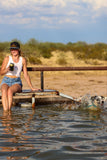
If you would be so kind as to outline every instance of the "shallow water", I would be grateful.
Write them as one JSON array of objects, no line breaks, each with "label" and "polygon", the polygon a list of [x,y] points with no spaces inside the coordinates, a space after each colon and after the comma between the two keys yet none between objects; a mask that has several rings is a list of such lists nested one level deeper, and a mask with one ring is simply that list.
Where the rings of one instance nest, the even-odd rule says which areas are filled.
[{"label": "shallow water", "polygon": [[98,160],[107,160],[107,111],[97,112],[92,112],[84,111],[80,110],[70,111],[59,110],[53,106],[40,106],[33,111],[31,107],[27,108],[23,108],[17,107],[11,109],[13,110],[9,113],[4,113],[1,107],[0,110],[0,160],[12,159],[17,160],[25,159],[34,160],[32,159],[41,160]]}]

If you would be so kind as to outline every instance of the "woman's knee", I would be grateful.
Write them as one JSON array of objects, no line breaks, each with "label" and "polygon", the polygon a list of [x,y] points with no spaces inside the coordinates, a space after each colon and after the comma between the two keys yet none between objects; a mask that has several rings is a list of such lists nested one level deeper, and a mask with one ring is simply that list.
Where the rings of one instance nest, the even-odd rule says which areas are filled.
[{"label": "woman's knee", "polygon": [[14,85],[10,87],[9,87],[8,91],[8,95],[13,95],[15,93],[20,91],[21,90],[21,86],[20,86],[16,84]]},{"label": "woman's knee", "polygon": [[13,92],[11,88],[9,88],[7,94],[9,95],[7,96],[12,96],[13,94]]}]

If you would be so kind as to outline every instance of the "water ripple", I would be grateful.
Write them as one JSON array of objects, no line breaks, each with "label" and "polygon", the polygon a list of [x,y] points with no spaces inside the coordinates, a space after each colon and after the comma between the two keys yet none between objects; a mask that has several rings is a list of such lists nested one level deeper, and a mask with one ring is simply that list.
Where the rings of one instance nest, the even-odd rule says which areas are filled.
[{"label": "water ripple", "polygon": [[78,111],[63,111],[52,109],[52,105],[50,108],[48,107],[37,108],[35,111],[30,108],[13,108],[12,112],[8,113],[4,113],[0,107],[0,159],[25,159],[34,160],[32,159],[41,160],[55,160],[59,159],[64,160],[83,160],[81,159],[88,160],[97,160],[101,159],[103,160],[107,159],[107,126],[106,124],[107,120],[107,116],[106,112],[102,112],[98,113],[96,112]]}]

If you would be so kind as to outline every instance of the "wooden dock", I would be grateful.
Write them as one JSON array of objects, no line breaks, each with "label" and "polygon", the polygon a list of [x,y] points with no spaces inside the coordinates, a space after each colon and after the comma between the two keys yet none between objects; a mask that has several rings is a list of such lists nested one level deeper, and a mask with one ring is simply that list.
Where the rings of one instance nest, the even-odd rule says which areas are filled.
[{"label": "wooden dock", "polygon": [[[32,97],[33,98],[35,98],[35,106],[38,105],[54,104],[70,103],[74,104],[75,102],[72,97],[70,98],[65,96],[61,96],[59,92],[54,90],[45,90],[42,92],[33,92],[30,90],[24,90],[20,93],[16,93],[13,97],[13,105],[16,106],[14,105],[19,105],[19,103],[31,103],[33,105]],[[1,92],[0,95],[0,104],[2,104],[1,97]]]}]

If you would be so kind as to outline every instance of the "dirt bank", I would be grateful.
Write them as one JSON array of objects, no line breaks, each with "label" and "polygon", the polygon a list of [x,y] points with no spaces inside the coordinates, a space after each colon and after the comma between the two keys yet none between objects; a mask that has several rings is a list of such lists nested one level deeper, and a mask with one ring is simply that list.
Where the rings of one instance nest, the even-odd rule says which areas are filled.
[{"label": "dirt bank", "polygon": [[[78,97],[82,96],[86,94],[95,95],[100,95],[107,96],[107,72],[103,72],[103,75],[101,70],[101,72],[94,71],[96,72],[88,73],[90,72],[85,73],[77,72],[76,73],[70,72],[63,72],[59,73],[55,72],[45,72],[44,75],[44,88],[47,89],[54,89],[59,91],[65,94],[69,95],[73,97]],[[33,73],[29,73],[31,77],[32,82],[35,87],[40,88],[40,74],[39,72],[35,72]],[[23,84],[23,88],[28,88],[28,86],[23,77],[22,75]]]}]

